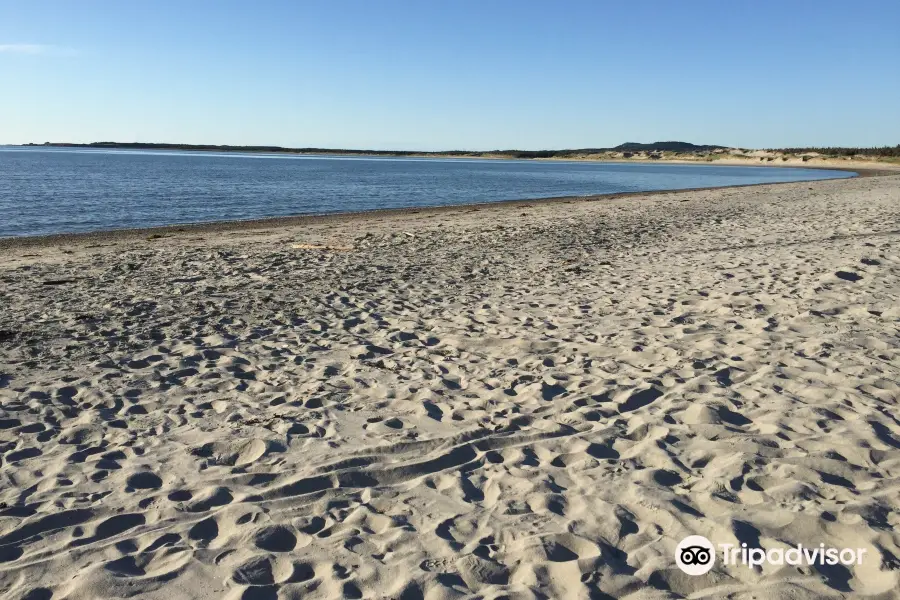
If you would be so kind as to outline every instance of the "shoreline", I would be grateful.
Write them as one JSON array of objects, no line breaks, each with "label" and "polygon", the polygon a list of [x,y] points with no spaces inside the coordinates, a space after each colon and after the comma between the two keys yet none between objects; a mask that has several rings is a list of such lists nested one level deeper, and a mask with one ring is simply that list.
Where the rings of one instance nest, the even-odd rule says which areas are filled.
[{"label": "shoreline", "polygon": [[[676,152],[654,158],[647,155],[647,151],[639,151],[631,157],[601,155],[600,152],[615,153],[613,149],[604,149],[565,156],[515,156],[503,152],[545,152],[541,151],[430,151],[363,150],[295,149],[241,149],[237,146],[220,149],[192,147],[184,148],[144,148],[92,146],[88,144],[50,145],[5,144],[0,148],[31,149],[82,150],[101,152],[194,153],[200,154],[264,156],[404,159],[532,161],[555,162],[581,162],[655,164],[666,163],[673,164],[824,169],[855,171],[861,169],[881,171],[900,171],[900,161],[872,158],[858,158],[820,155],[812,156],[800,154],[771,156],[767,153],[778,151],[763,151],[765,155],[729,154],[706,155],[689,152]],[[852,165],[860,165],[856,170]]]},{"label": "shoreline", "polygon": [[[742,184],[725,186],[629,192],[618,192],[580,196],[565,196],[542,198],[504,200],[435,206],[378,209],[320,214],[304,214],[266,217],[241,220],[229,220],[174,224],[144,227],[111,229],[83,232],[71,232],[29,236],[0,237],[0,249],[31,248],[48,247],[61,244],[77,244],[87,242],[126,241],[152,235],[162,235],[169,236],[264,229],[272,227],[290,227],[328,223],[343,223],[349,221],[389,216],[417,214],[438,214],[456,210],[485,209],[495,207],[499,210],[505,210],[514,205],[535,205],[578,202],[592,202],[639,196],[655,196],[665,194],[683,194],[701,191],[734,189],[763,186],[775,186],[800,183],[814,183],[824,181],[838,181],[842,179],[827,179],[787,182]],[[821,167],[812,166],[803,168],[846,171],[857,175],[846,179],[899,176],[900,170],[862,168],[858,169]],[[658,164],[659,161],[640,161],[646,164]]]},{"label": "shoreline", "polygon": [[799,155],[781,161],[771,160],[760,161],[760,156],[724,155],[712,159],[689,153],[677,153],[673,156],[653,158],[646,156],[635,156],[630,158],[601,156],[597,154],[539,157],[522,157],[484,152],[459,153],[384,151],[346,151],[334,150],[310,151],[224,150],[189,148],[161,148],[95,147],[87,145],[35,145],[7,144],[0,145],[0,149],[5,148],[30,150],[34,149],[81,150],[100,152],[122,152],[171,153],[260,156],[311,157],[409,159],[518,161],[623,163],[648,164],[668,163],[673,164],[736,166],[854,170],[850,165],[860,165],[860,169],[900,171],[900,162],[833,157],[811,157],[804,161]]},{"label": "shoreline", "polygon": [[[764,166],[775,166],[776,157],[788,161],[798,160],[869,163],[874,164],[886,164],[900,167],[900,163],[884,155],[825,155],[818,153],[798,153],[784,154],[778,149],[744,150],[715,146],[726,153],[717,153],[711,150],[674,150],[654,149],[632,150],[609,148],[598,148],[543,150],[438,150],[434,151],[418,150],[333,149],[325,148],[294,148],[267,146],[166,145],[162,144],[138,145],[127,144],[103,145],[61,143],[57,144],[0,144],[0,148],[117,151],[210,153],[225,154],[260,154],[298,156],[347,156],[397,158],[407,157],[518,160],[576,160],[628,162],[666,162],[684,160],[691,163],[718,162],[732,160],[743,162],[758,160],[762,157],[769,158]],[[763,152],[764,154],[729,153],[729,149],[741,152]],[[631,157],[611,156],[618,153],[631,153]],[[516,153],[535,154],[532,156],[515,156]],[[647,154],[664,153],[654,157]],[[548,152],[552,156],[538,156]]]}]

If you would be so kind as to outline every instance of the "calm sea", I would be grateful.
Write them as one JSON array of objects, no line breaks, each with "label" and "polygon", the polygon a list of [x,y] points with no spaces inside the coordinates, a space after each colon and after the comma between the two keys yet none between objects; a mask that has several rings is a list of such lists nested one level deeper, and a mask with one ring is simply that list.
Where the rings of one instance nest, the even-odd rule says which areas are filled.
[{"label": "calm sea", "polygon": [[853,177],[842,171],[734,166],[415,158],[385,158],[151,151],[111,151],[0,147],[0,237],[35,235],[306,214],[318,214],[390,208],[445,205],[539,198]]}]

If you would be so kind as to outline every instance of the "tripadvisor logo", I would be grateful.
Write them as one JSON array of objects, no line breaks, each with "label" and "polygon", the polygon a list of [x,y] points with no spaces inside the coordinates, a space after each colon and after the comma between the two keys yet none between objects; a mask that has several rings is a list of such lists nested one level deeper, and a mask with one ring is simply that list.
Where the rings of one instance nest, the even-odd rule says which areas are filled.
[{"label": "tripadvisor logo", "polygon": [[712,543],[706,537],[694,535],[685,538],[677,545],[675,556],[677,566],[686,574],[695,576],[704,574],[711,570],[715,562],[715,549]]},{"label": "tripadvisor logo", "polygon": [[[801,544],[788,548],[774,548],[767,550],[760,548],[748,548],[746,543],[739,544],[719,544],[723,565],[730,566],[742,565],[752,568],[765,564],[778,565],[861,565],[868,548],[840,548],[827,547],[823,544],[807,547]],[[711,570],[716,561],[716,548],[708,539],[702,536],[693,535],[685,538],[677,546],[675,556],[677,566],[688,575],[696,576],[705,574]]]}]

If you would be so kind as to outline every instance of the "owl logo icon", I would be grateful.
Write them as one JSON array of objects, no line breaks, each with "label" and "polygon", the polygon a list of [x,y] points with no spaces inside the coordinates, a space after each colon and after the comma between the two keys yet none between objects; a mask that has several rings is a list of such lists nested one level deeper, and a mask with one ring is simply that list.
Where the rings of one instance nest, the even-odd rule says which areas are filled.
[{"label": "owl logo icon", "polygon": [[689,575],[696,576],[705,574],[711,570],[715,563],[715,550],[713,545],[706,537],[694,535],[687,537],[680,542],[676,548],[675,557],[677,566],[684,572]]}]

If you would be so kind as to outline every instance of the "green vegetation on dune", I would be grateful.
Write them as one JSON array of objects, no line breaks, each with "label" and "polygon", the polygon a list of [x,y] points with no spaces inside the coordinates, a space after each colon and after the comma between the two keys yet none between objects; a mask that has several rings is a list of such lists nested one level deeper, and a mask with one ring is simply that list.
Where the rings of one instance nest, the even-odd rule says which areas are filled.
[{"label": "green vegetation on dune", "polygon": [[806,154],[815,153],[827,156],[855,156],[878,157],[900,157],[900,143],[896,146],[872,147],[865,148],[855,147],[806,147],[773,149],[769,151],[789,154]]},{"label": "green vegetation on dune", "polygon": [[662,152],[689,153],[708,152],[716,150],[727,149],[725,146],[713,145],[697,145],[685,142],[671,141],[665,141],[648,144],[628,142],[610,149],[614,151],[645,152]]}]

